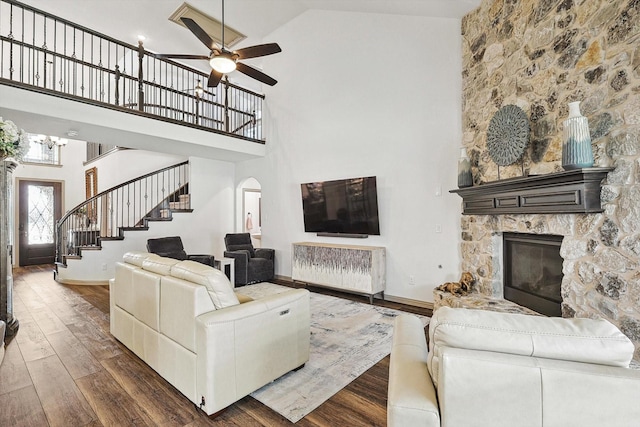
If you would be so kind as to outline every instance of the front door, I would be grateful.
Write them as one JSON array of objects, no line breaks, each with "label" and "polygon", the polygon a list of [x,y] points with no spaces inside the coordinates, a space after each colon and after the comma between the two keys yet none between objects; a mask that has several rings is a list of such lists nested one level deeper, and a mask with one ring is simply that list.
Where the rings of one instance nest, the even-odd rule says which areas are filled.
[{"label": "front door", "polygon": [[19,180],[19,213],[18,218],[19,240],[19,266],[55,263],[55,224],[61,217],[62,208],[61,201],[61,182]]}]

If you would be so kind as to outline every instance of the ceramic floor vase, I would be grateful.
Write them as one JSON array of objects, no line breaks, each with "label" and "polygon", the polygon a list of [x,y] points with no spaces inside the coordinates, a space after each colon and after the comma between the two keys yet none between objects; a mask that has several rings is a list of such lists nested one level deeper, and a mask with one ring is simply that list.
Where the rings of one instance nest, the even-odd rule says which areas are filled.
[{"label": "ceramic floor vase", "polygon": [[582,116],[579,107],[580,102],[569,102],[569,117],[563,122],[564,126],[564,137],[562,153],[562,167],[566,170],[593,167],[594,160],[589,129],[588,120],[586,117]]},{"label": "ceramic floor vase", "polygon": [[466,153],[466,149],[463,147],[461,147],[460,157],[458,161],[458,187],[460,188],[469,187],[473,185],[473,180],[471,168],[470,160]]}]

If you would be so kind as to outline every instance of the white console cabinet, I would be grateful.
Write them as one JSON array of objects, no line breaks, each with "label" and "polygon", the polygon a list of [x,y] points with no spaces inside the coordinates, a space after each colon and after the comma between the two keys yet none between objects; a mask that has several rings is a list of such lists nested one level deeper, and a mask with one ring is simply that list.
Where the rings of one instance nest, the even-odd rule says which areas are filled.
[{"label": "white console cabinet", "polygon": [[305,242],[293,243],[292,252],[292,280],[301,282],[334,288],[339,290],[368,295],[371,303],[374,295],[380,293],[383,298],[386,282],[386,253],[384,247],[345,245]]}]

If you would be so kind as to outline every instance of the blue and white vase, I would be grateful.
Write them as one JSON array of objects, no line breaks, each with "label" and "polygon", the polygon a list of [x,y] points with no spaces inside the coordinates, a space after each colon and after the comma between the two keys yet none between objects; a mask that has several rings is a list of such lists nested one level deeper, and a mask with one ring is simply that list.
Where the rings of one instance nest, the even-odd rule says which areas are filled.
[{"label": "blue and white vase", "polygon": [[589,129],[588,120],[586,117],[582,116],[579,107],[580,101],[569,103],[569,117],[563,122],[564,126],[564,137],[562,155],[562,167],[566,170],[593,167],[594,160]]}]

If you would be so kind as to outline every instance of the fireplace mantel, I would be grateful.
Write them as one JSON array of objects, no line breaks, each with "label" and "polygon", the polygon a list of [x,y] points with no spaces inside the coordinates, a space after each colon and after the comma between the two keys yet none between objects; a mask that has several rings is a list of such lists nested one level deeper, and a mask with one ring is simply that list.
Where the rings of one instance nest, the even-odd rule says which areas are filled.
[{"label": "fireplace mantel", "polygon": [[614,167],[594,167],[571,170],[541,175],[532,175],[491,182],[476,186],[453,190],[449,192],[459,194],[463,199],[463,215],[523,214],[534,213],[538,214],[553,213],[597,213],[603,211],[600,201],[601,182]]}]

